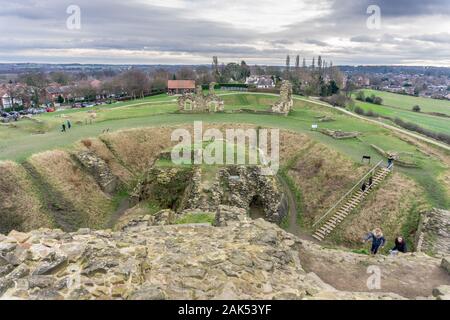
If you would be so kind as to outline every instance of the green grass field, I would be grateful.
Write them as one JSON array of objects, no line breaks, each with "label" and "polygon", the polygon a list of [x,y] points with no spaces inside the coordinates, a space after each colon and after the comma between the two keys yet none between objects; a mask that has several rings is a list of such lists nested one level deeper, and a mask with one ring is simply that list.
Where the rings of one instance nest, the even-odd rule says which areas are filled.
[{"label": "green grass field", "polygon": [[[403,95],[374,90],[362,90],[366,97],[373,94],[383,99],[383,105],[379,105],[355,100],[355,105],[361,108],[365,111],[372,111],[383,117],[388,117],[392,120],[386,119],[379,120],[392,125],[397,125],[392,121],[398,118],[406,122],[416,124],[423,128],[436,133],[442,133],[450,135],[450,101],[433,99]],[[416,105],[420,105],[421,112],[415,112],[411,109]]]},{"label": "green grass field", "polygon": [[[160,95],[144,99],[87,109],[69,110],[35,116],[40,121],[24,120],[18,121],[16,126],[0,126],[0,160],[13,160],[22,162],[31,155],[45,150],[70,148],[73,143],[84,138],[97,136],[107,129],[114,131],[122,129],[140,127],[155,127],[187,123],[191,125],[196,120],[201,120],[207,123],[247,123],[259,126],[286,129],[305,134],[347,155],[358,163],[363,155],[371,155],[375,162],[383,158],[370,147],[375,144],[384,149],[410,154],[419,165],[421,169],[398,168],[403,172],[414,179],[425,189],[431,204],[441,207],[450,207],[450,201],[446,192],[437,179],[446,169],[437,159],[427,157],[414,146],[402,140],[390,131],[373,124],[355,119],[336,110],[308,102],[296,100],[294,109],[288,117],[262,114],[242,113],[186,114],[175,113],[177,105],[173,97]],[[273,96],[237,93],[233,94],[223,95],[226,111],[244,109],[266,110],[277,98]],[[363,134],[359,139],[337,140],[312,130],[311,125],[317,122],[320,128],[339,129],[345,131],[358,131]],[[73,125],[72,129],[65,133],[60,132],[60,125],[65,119],[70,119]],[[97,117],[91,124],[84,124],[90,110],[95,110]],[[318,122],[319,117],[325,116],[333,118],[332,122]],[[436,130],[445,130],[444,125],[436,124]],[[430,126],[435,126],[431,121]]]},{"label": "green grass field", "polygon": [[373,94],[382,98],[383,100],[383,105],[408,111],[412,111],[413,106],[418,105],[421,107],[422,112],[430,112],[441,113],[446,114],[450,116],[450,101],[425,98],[421,97],[416,97],[375,90],[364,90],[365,96],[369,96]]},{"label": "green grass field", "polygon": [[382,105],[378,105],[359,101],[355,101],[355,105],[360,107],[366,111],[371,110],[382,116],[393,118],[391,119],[399,118],[405,121],[420,125],[422,127],[430,130],[435,132],[439,132],[443,133],[450,134],[450,118],[441,117],[427,114],[414,112]]}]

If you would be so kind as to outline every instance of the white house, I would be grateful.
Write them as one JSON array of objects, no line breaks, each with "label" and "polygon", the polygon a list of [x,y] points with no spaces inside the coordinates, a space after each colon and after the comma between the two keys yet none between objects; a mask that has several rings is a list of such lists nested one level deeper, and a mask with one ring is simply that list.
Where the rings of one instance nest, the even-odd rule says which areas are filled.
[{"label": "white house", "polygon": [[11,108],[13,105],[11,97],[6,93],[2,96],[2,104],[3,108]]},{"label": "white house", "polygon": [[249,78],[248,76],[245,83],[248,85],[253,85],[257,87],[258,88],[274,88],[275,86],[275,84],[273,80],[270,76],[250,76]]},{"label": "white house", "polygon": [[20,99],[15,99],[17,98],[11,99],[11,97],[6,93],[2,96],[1,101],[1,105],[3,109],[8,109],[13,107],[13,104],[16,104],[20,106],[22,105],[22,100]]}]

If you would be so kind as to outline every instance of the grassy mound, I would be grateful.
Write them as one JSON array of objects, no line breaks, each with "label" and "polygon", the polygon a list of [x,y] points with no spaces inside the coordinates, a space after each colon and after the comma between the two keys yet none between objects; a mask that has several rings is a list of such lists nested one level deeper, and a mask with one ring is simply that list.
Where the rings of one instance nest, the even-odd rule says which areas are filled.
[{"label": "grassy mound", "polygon": [[0,233],[7,233],[14,229],[18,231],[28,231],[42,227],[50,227],[54,226],[50,217],[46,215],[41,200],[38,196],[37,191],[29,179],[23,167],[13,162],[0,162]]}]

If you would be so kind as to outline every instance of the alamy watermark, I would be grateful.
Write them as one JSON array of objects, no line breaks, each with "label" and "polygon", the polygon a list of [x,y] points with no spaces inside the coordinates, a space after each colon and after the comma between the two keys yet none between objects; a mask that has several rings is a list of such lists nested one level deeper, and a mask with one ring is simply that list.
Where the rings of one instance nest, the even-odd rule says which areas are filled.
[{"label": "alamy watermark", "polygon": [[367,268],[367,274],[371,274],[367,280],[366,284],[368,289],[371,290],[380,290],[381,288],[381,271],[380,267],[372,265]]},{"label": "alamy watermark", "polygon": [[190,130],[182,128],[174,130],[171,135],[171,140],[180,142],[172,149],[171,156],[172,162],[177,165],[186,164],[205,165],[260,165],[262,169],[261,172],[264,175],[276,175],[279,168],[279,129],[225,129],[225,135],[219,130],[214,128],[204,131],[202,121],[194,121],[193,138]]},{"label": "alamy watermark", "polygon": [[367,28],[370,30],[377,30],[381,29],[381,8],[377,5],[371,5],[367,7],[366,13],[370,15],[367,19],[366,24]]},{"label": "alamy watermark", "polygon": [[67,29],[72,30],[80,30],[81,28],[81,8],[77,5],[71,5],[67,7],[66,12],[69,16],[66,21],[66,25]]}]

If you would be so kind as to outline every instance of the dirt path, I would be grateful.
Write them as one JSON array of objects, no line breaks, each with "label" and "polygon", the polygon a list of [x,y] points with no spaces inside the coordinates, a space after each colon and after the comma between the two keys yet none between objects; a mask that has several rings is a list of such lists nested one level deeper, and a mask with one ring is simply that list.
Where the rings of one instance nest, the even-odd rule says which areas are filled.
[{"label": "dirt path", "polygon": [[123,199],[122,200],[119,205],[115,212],[112,213],[109,220],[106,225],[107,228],[113,228],[118,221],[126,211],[130,208],[131,204],[131,200],[127,197]]},{"label": "dirt path", "polygon": [[381,256],[374,257],[338,250],[328,249],[309,243],[304,242],[301,246],[300,253],[300,260],[303,267],[307,272],[313,272],[326,282],[338,290],[349,291],[369,292],[367,282],[371,274],[368,266],[373,266],[378,267],[381,274],[381,289],[373,291],[378,292],[393,292],[407,298],[426,297],[432,295],[432,290],[441,285],[450,285],[450,275],[440,267],[440,259],[433,258],[424,254],[410,253],[395,257]]},{"label": "dirt path", "polygon": [[288,227],[286,231],[293,234],[301,239],[316,242],[318,241],[311,236],[311,235],[302,230],[297,221],[297,212],[298,214],[297,205],[295,199],[288,185],[283,178],[278,176],[278,180],[283,188],[284,193],[287,197],[289,210],[288,214],[289,222]]}]

